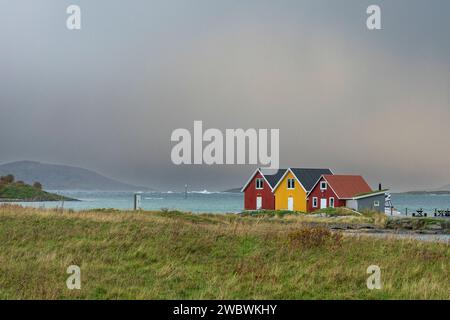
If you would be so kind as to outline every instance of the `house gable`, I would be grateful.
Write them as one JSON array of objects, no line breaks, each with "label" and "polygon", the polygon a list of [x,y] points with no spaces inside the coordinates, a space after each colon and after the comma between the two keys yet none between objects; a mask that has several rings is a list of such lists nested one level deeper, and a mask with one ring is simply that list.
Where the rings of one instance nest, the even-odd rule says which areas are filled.
[{"label": "house gable", "polygon": [[[260,209],[269,210],[275,210],[274,197],[271,186],[262,173],[258,169],[243,189],[244,191],[244,210],[257,210],[257,203],[259,197],[262,205]],[[262,179],[263,183],[261,188],[257,188],[256,183],[257,179]]]},{"label": "house gable", "polygon": [[268,172],[264,172],[262,168],[259,168],[255,170],[255,171],[250,177],[250,178],[246,183],[241,190],[241,192],[245,192],[250,183],[254,180],[256,175],[259,174],[264,179],[267,184],[271,189],[273,191],[275,186],[287,170],[285,169],[280,169],[276,172],[272,174]]},{"label": "house gable", "polygon": [[[329,206],[338,207],[345,206],[345,200],[341,200],[336,193],[325,177],[326,176],[321,176],[308,194],[307,199],[308,197],[308,212],[312,212],[320,209],[321,201],[326,201],[326,207],[331,207]],[[326,181],[326,188],[324,189],[321,188],[321,183]],[[333,201],[333,205],[331,205],[331,201]]]},{"label": "house gable", "polygon": [[254,180],[256,175],[258,174],[262,174],[260,172],[260,168],[257,168],[250,177],[249,179],[244,185],[241,190],[241,192],[245,192],[245,190],[249,187],[250,183]]},{"label": "house gable", "polygon": [[273,191],[275,192],[282,183],[282,182],[286,180],[287,182],[287,178],[286,178],[289,174],[289,178],[294,178],[304,191],[306,192],[306,190],[304,186],[302,184],[294,174],[290,168],[286,170],[286,171],[283,175],[279,180],[277,184],[274,186]]}]

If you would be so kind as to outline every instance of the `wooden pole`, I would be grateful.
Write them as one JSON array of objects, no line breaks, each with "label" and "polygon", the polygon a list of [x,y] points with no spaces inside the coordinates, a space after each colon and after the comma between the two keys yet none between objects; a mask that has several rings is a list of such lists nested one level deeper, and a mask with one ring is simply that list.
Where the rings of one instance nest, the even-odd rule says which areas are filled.
[{"label": "wooden pole", "polygon": [[139,193],[135,193],[134,196],[134,210],[140,210],[141,208],[141,194]]}]

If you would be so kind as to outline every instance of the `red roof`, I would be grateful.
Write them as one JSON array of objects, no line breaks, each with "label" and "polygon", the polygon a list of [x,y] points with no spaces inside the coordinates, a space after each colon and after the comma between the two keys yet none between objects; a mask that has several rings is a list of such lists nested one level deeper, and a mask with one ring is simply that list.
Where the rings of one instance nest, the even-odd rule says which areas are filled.
[{"label": "red roof", "polygon": [[329,185],[340,199],[346,199],[351,198],[364,193],[372,192],[372,190],[362,176],[356,175],[324,175],[324,177],[327,181]]}]

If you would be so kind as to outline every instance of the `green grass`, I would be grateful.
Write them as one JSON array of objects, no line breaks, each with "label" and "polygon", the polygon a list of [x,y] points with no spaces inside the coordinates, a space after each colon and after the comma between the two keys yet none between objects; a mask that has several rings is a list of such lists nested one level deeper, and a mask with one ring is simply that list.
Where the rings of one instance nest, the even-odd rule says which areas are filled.
[{"label": "green grass", "polygon": [[[106,210],[63,213],[51,210],[27,209],[16,206],[0,206],[0,299],[433,299],[449,299],[448,273],[450,252],[448,244],[360,237],[347,237],[330,232],[324,227],[314,228],[304,225],[308,218],[303,215],[278,216],[268,217],[206,214],[201,215],[167,211],[163,212],[127,212]],[[367,267],[374,264],[381,267],[382,290],[370,290],[366,288]],[[67,278],[66,269],[72,263],[81,267],[81,290],[68,290],[65,283]]]},{"label": "green grass", "polygon": [[27,184],[15,182],[9,184],[3,185],[5,184],[0,185],[0,199],[14,200],[31,201],[59,201],[64,200],[68,201],[73,199],[44,191]]},{"label": "green grass", "polygon": [[[345,207],[341,207],[331,208],[329,206],[329,208],[325,208],[314,211],[313,214],[322,213],[323,213],[329,216],[358,216],[362,215],[351,209]],[[375,212],[371,211],[372,212],[367,212],[366,215],[369,215],[374,214],[379,212]]]}]

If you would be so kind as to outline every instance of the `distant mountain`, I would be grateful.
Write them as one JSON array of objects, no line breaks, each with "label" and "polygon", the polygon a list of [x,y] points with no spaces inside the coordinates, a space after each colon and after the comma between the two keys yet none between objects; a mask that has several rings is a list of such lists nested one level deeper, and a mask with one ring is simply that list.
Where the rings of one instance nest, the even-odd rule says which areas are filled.
[{"label": "distant mountain", "polygon": [[235,193],[240,193],[242,188],[233,188],[231,189],[225,190],[222,192]]},{"label": "distant mountain", "polygon": [[449,184],[439,188],[434,188],[426,190],[416,190],[404,192],[401,193],[410,194],[450,194],[450,184]]},{"label": "distant mountain", "polygon": [[93,171],[77,167],[43,163],[32,161],[17,161],[0,165],[0,176],[9,174],[13,174],[17,181],[21,180],[27,183],[31,184],[36,181],[40,182],[45,190],[102,190],[106,191],[137,190],[149,190],[145,187],[135,186],[112,179],[99,174]]},{"label": "distant mountain", "polygon": [[449,184],[447,185],[446,185],[438,189],[438,190],[443,191],[450,191],[450,184]]}]

